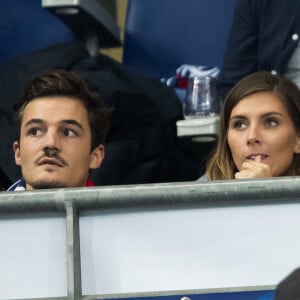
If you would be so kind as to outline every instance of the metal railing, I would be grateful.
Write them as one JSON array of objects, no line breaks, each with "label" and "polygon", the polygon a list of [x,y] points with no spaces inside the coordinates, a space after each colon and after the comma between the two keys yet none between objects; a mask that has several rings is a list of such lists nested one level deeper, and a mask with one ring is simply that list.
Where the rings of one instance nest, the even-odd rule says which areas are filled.
[{"label": "metal railing", "polygon": [[[87,299],[100,299],[109,297],[100,295],[88,296],[82,295],[80,261],[79,228],[79,213],[83,211],[94,210],[113,212],[137,211],[185,209],[197,208],[220,207],[262,205],[300,202],[300,177],[285,177],[281,178],[258,180],[242,180],[214,181],[205,183],[189,182],[157,184],[77,188],[29,191],[21,192],[0,192],[0,215],[9,215],[12,220],[16,213],[51,212],[65,212],[66,216],[67,250],[67,297],[55,298],[50,299],[68,299],[72,300]],[[40,298],[45,300],[51,298]]]}]

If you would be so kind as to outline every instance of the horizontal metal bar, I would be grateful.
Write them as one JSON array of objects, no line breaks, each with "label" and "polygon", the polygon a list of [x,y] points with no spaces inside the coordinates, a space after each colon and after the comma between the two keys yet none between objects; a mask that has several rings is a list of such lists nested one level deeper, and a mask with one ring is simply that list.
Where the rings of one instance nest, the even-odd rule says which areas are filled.
[{"label": "horizontal metal bar", "polygon": [[260,286],[253,286],[237,287],[217,288],[189,290],[162,291],[152,292],[144,292],[132,293],[116,294],[94,295],[82,296],[81,300],[95,300],[116,299],[139,298],[154,298],[168,296],[174,296],[178,295],[179,296],[190,295],[213,294],[222,293],[243,292],[266,291],[274,290],[277,287],[274,285],[262,285]]},{"label": "horizontal metal bar", "polygon": [[194,182],[189,182],[117,186],[113,186],[41,190],[18,192],[0,192],[0,213],[34,212],[65,211],[65,201],[75,201],[78,211],[91,210],[95,209],[104,211],[111,210],[118,210],[127,211],[140,209],[142,210],[165,209],[197,208],[254,205],[300,202],[300,177],[283,177],[278,178],[247,180],[234,180],[212,181],[204,183]]},{"label": "horizontal metal bar", "polygon": [[[50,297],[47,297],[43,298],[34,298],[34,300],[70,300],[66,297],[52,297],[48,298]],[[23,298],[21,299],[12,299],[15,300],[32,300],[32,298]]]}]

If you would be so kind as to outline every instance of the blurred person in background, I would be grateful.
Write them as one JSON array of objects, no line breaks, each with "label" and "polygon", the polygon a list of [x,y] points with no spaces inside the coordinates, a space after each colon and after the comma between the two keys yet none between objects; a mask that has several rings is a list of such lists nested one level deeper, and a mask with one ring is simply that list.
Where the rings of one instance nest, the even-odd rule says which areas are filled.
[{"label": "blurred person in background", "polygon": [[221,94],[224,99],[229,90],[242,78],[254,72],[264,70],[276,74],[286,75],[300,87],[300,0],[237,0],[233,17],[232,25],[227,44],[220,75]]}]

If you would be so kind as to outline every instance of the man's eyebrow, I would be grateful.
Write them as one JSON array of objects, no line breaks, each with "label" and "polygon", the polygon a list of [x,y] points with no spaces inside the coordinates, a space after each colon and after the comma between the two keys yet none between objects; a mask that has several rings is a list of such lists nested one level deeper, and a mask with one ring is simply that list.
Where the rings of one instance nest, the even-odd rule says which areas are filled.
[{"label": "man's eyebrow", "polygon": [[83,129],[83,126],[77,121],[73,119],[65,119],[67,120],[63,120],[59,123],[63,124],[74,125],[80,128],[81,129]]},{"label": "man's eyebrow", "polygon": [[26,122],[25,126],[24,124],[25,127],[33,124],[41,124],[45,122],[41,119],[31,119],[27,122]]},{"label": "man's eyebrow", "polygon": [[[83,129],[83,126],[77,121],[73,119],[68,119],[60,121],[61,124],[74,125],[81,129]],[[30,119],[24,126],[29,126],[33,124],[44,124],[46,123],[45,120],[41,119],[37,119],[33,118],[34,119]]]}]

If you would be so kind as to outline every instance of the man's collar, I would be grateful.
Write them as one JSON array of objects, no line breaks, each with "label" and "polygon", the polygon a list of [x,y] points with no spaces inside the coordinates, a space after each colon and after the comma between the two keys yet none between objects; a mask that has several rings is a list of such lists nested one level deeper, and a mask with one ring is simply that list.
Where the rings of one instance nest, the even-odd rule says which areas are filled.
[{"label": "man's collar", "polygon": [[[7,191],[22,191],[26,190],[26,183],[24,179],[20,179],[17,181],[9,187]],[[92,180],[88,179],[87,180],[86,185],[87,187],[91,186],[95,186],[94,182]]]}]

